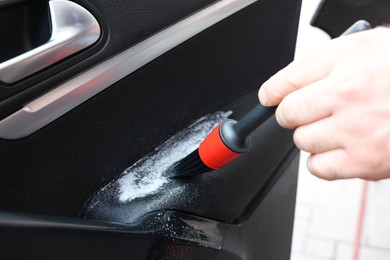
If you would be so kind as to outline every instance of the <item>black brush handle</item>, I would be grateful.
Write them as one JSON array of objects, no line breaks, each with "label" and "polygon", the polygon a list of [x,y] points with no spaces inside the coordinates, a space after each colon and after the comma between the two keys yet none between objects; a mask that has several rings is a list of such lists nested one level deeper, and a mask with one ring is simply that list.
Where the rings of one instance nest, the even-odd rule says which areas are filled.
[{"label": "black brush handle", "polygon": [[[247,138],[252,132],[273,115],[277,107],[266,107],[259,104],[233,126],[233,128],[237,135],[243,138]],[[363,20],[359,20],[347,29],[341,36],[346,36],[358,32],[366,30],[372,28],[369,22]]]},{"label": "black brush handle", "polygon": [[234,130],[236,134],[242,138],[246,138],[255,130],[275,113],[276,107],[266,107],[260,104],[259,104],[248,113],[236,123],[233,127]]}]

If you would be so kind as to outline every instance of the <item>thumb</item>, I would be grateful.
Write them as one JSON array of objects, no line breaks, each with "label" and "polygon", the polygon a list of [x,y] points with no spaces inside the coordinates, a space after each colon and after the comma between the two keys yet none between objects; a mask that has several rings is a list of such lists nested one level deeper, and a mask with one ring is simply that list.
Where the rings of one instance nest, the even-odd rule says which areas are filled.
[{"label": "thumb", "polygon": [[265,106],[276,106],[289,94],[294,91],[327,77],[331,70],[333,62],[334,56],[329,45],[327,45],[322,48],[307,54],[297,59],[281,70],[265,82],[261,87],[258,94],[261,104]]}]

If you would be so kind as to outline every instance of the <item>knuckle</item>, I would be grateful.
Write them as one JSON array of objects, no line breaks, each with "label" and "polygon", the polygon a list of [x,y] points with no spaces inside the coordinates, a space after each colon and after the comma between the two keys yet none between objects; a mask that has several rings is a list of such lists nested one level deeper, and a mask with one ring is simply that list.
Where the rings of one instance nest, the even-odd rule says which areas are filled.
[{"label": "knuckle", "polygon": [[286,70],[286,81],[289,86],[293,89],[298,89],[300,84],[300,77],[298,72],[290,67],[290,68]]},{"label": "knuckle", "polygon": [[363,169],[370,169],[374,171],[380,168],[382,164],[382,160],[380,156],[376,156],[375,152],[374,154],[368,154],[365,156],[363,155],[359,156],[358,161],[359,159],[360,164]]},{"label": "knuckle", "polygon": [[364,179],[373,181],[381,179],[382,175],[388,161],[384,156],[382,156],[381,152],[373,147],[368,147],[363,145],[360,149],[356,149],[351,153],[350,157],[352,161],[359,169],[357,173],[356,172],[356,177]]},{"label": "knuckle", "polygon": [[[345,69],[340,72],[336,73],[329,78],[330,86],[336,86],[328,90],[333,92],[331,96],[335,97],[340,104],[344,104],[349,103],[352,101],[365,101],[369,96],[366,91],[361,91],[368,86],[372,85],[372,81],[373,82],[370,69],[365,69],[364,72],[359,74],[355,73],[345,72]],[[362,69],[355,68],[356,71],[360,71]]]},{"label": "knuckle", "polygon": [[354,150],[350,149],[350,157],[352,160],[354,164],[359,165],[359,168],[363,170],[364,169],[369,170],[367,169],[374,171],[380,168],[383,163],[383,160],[378,151],[375,147],[371,147],[368,145],[362,144],[361,147],[353,149]]}]

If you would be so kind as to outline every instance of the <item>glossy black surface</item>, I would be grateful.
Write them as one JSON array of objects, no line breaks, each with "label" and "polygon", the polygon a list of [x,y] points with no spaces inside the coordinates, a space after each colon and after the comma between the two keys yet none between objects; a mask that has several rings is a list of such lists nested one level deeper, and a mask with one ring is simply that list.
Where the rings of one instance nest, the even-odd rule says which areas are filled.
[{"label": "glossy black surface", "polygon": [[174,211],[158,211],[149,213],[131,225],[112,223],[97,221],[47,217],[36,215],[25,215],[10,213],[0,213],[0,242],[2,246],[0,257],[7,259],[23,259],[27,256],[31,259],[124,259],[219,259],[223,260],[246,259],[266,260],[273,259],[289,259],[294,210],[298,163],[298,157],[293,155],[283,169],[275,173],[276,184],[267,192],[267,196],[256,206],[248,219],[241,224],[227,224]]},{"label": "glossy black surface", "polygon": [[[207,259],[289,259],[297,175],[297,151],[292,142],[292,132],[279,127],[273,118],[266,122],[254,133],[252,147],[248,153],[224,169],[211,175],[196,176],[189,180],[172,180],[161,191],[158,197],[149,197],[138,201],[140,210],[132,221],[125,217],[127,213],[135,210],[134,203],[110,204],[103,200],[94,210],[86,211],[84,207],[95,192],[114,180],[126,169],[198,118],[216,111],[233,111],[232,118],[239,119],[259,102],[256,93],[261,83],[293,59],[300,4],[299,0],[261,0],[251,5],[192,38],[107,89],[29,137],[14,141],[0,140],[0,211],[13,213],[0,215],[0,258],[63,259],[91,258],[98,259]],[[103,35],[96,45],[60,63],[17,84],[13,90],[0,87],[0,115],[5,115],[29,100],[154,33],[213,2],[204,0],[179,1],[175,0],[145,1],[127,1],[79,0],[78,2],[94,14],[102,26]],[[183,192],[178,200],[169,195],[170,190],[181,186]],[[182,221],[195,223],[189,233]],[[149,207],[155,198],[161,198],[154,208]],[[160,212],[166,217],[154,219]],[[164,224],[174,225],[165,231]]]},{"label": "glossy black surface", "polygon": [[[166,0],[142,1],[134,1],[118,0],[114,2],[102,0],[76,0],[74,1],[89,11],[98,21],[101,28],[102,36],[96,44],[85,50],[48,68],[43,71],[12,85],[0,83],[0,119],[21,107],[41,94],[63,82],[71,78],[90,67],[139,42],[154,33],[166,27],[208,5],[216,1],[214,0],[192,0],[188,1]],[[35,5],[37,0],[25,0]],[[40,2],[47,2],[49,1],[40,0]]]},{"label": "glossy black surface", "polygon": [[389,13],[390,7],[390,2],[387,0],[367,0],[363,1],[345,0],[323,0],[318,8],[314,17],[311,23],[315,26],[318,27],[326,32],[333,38],[340,36],[344,31],[348,27],[358,20],[366,20],[374,27],[383,25],[390,22],[390,17]]},{"label": "glossy black surface", "polygon": [[[66,216],[76,216],[87,199],[97,190],[119,175],[122,171],[156,148],[160,144],[201,116],[217,110],[233,110],[235,119],[252,108],[257,102],[257,91],[260,84],[279,68],[287,64],[293,57],[299,8],[299,2],[283,0],[258,2],[217,24],[132,74],[29,137],[15,141],[0,140],[0,157],[2,161],[0,176],[0,209],[33,213]],[[293,147],[291,132],[278,127],[275,121],[270,121],[258,133],[251,151],[218,174],[213,175],[213,181],[199,177],[193,180],[194,185],[206,190],[213,204],[205,197],[198,205],[176,208],[199,215],[231,222],[258,193],[261,186]],[[246,187],[243,192],[237,183]],[[234,198],[235,203],[226,202]],[[239,99],[247,94],[247,99]]]},{"label": "glossy black surface", "polygon": [[[105,187],[85,206],[88,210],[82,215],[89,217],[107,221],[122,222],[131,222],[149,210],[154,210],[158,208],[174,209],[225,222],[241,222],[243,216],[248,209],[248,205],[262,195],[263,190],[267,188],[269,179],[273,178],[275,172],[296,149],[292,143],[291,132],[279,127],[273,117],[251,135],[252,143],[251,149],[244,155],[221,170],[197,175],[184,179],[172,179],[154,194],[128,202],[122,202],[118,200],[120,193],[120,182],[115,182]],[[256,98],[255,92],[227,107],[236,107],[231,116],[239,116],[234,111],[246,111],[240,106],[249,106]]]},{"label": "glossy black surface", "polygon": [[45,43],[49,40],[51,33],[50,21],[47,1],[43,0],[36,0],[34,1],[18,1],[14,4],[8,3],[0,3],[0,29],[0,34],[2,39],[0,42],[0,63],[24,53]]}]

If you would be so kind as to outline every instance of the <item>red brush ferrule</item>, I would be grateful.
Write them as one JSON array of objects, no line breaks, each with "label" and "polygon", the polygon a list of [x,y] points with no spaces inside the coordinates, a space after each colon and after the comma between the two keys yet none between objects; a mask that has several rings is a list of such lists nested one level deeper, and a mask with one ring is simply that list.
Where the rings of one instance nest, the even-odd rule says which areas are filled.
[{"label": "red brush ferrule", "polygon": [[220,133],[220,128],[221,124],[217,125],[213,130],[207,137],[200,145],[198,150],[200,158],[205,165],[210,168],[216,170],[221,169],[232,161],[238,158],[242,154],[233,151],[226,146],[222,140]]}]

